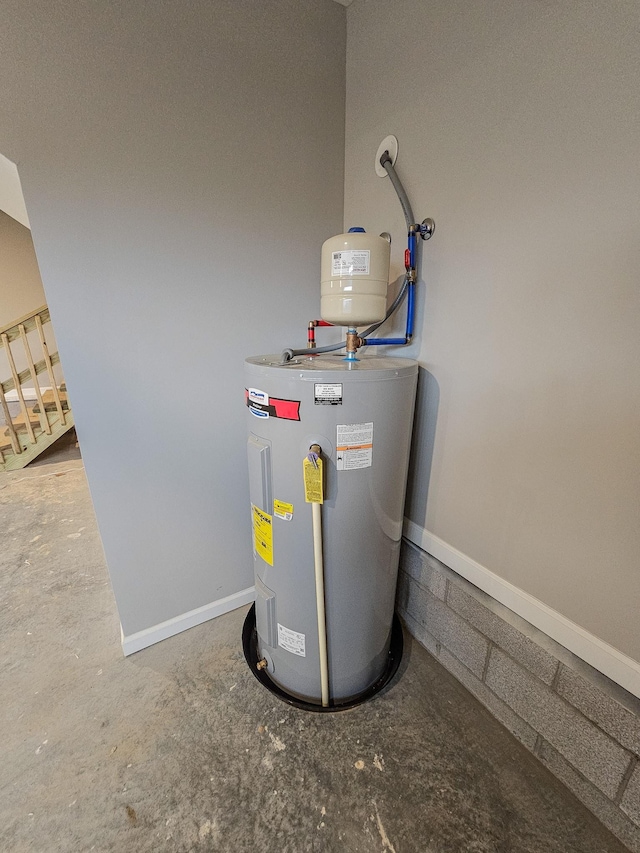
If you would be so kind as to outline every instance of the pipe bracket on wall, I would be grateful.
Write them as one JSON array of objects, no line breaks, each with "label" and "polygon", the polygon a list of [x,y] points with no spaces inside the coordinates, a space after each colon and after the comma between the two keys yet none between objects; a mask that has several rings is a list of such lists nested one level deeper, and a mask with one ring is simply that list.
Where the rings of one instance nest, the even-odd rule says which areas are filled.
[{"label": "pipe bracket on wall", "polygon": [[419,232],[420,237],[424,240],[430,239],[433,235],[435,231],[435,221],[429,217],[424,219],[420,225]]}]

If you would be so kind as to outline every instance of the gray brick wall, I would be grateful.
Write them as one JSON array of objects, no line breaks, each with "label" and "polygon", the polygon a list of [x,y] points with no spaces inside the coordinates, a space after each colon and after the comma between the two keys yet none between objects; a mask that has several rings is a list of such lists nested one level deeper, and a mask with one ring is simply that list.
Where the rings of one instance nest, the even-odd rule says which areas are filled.
[{"label": "gray brick wall", "polygon": [[506,728],[544,763],[633,853],[640,853],[640,701],[625,691],[432,557],[406,541],[402,543],[397,608],[411,634],[450,671]]},{"label": "gray brick wall", "polygon": [[629,767],[631,755],[569,704],[499,649],[493,648],[485,679],[488,687],[555,748],[579,771],[611,799],[615,797]]},{"label": "gray brick wall", "polygon": [[506,651],[528,670],[547,684],[551,684],[558,669],[558,660],[531,640],[498,616],[490,611],[480,602],[465,592],[460,586],[451,583],[447,602],[450,607],[494,643]]}]

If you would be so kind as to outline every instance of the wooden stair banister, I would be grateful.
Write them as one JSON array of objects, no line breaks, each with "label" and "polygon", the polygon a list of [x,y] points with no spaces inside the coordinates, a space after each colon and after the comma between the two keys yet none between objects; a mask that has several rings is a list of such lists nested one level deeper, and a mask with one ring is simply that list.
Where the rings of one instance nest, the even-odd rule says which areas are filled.
[{"label": "wooden stair banister", "polygon": [[[16,470],[28,464],[75,424],[66,396],[57,385],[54,368],[60,361],[58,352],[51,352],[45,328],[50,321],[49,308],[45,305],[10,324],[0,328],[0,357],[5,354],[10,376],[3,381],[0,374],[0,406],[4,424],[0,423],[0,471]],[[37,405],[29,407],[23,389],[25,382],[33,384]],[[20,410],[20,416],[12,415],[7,393],[15,391]],[[35,346],[40,347],[42,357],[35,360],[34,351]],[[20,355],[26,363],[26,368],[19,370]],[[29,340],[29,333],[34,333],[36,337],[32,344]]]}]

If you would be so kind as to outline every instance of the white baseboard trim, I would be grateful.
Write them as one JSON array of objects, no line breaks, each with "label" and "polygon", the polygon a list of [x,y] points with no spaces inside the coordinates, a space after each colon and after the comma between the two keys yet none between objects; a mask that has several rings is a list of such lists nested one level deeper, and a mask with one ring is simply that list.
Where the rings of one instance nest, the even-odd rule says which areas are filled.
[{"label": "white baseboard trim", "polygon": [[197,625],[242,606],[251,603],[255,600],[255,588],[254,586],[215,601],[133,634],[125,636],[121,630],[122,647],[124,655],[127,656]]},{"label": "white baseboard trim", "polygon": [[[37,399],[35,388],[22,387],[22,391],[25,401],[36,401]],[[18,394],[16,390],[13,390],[6,393],[5,397],[7,402],[11,403],[14,402],[19,402]],[[42,386],[40,390],[43,394],[46,392],[51,390],[51,386]]]},{"label": "white baseboard trim", "polygon": [[405,518],[403,533],[406,538],[539,629],[577,656],[637,697],[640,697],[640,663],[631,658],[589,632],[534,597],[505,580],[417,524]]}]

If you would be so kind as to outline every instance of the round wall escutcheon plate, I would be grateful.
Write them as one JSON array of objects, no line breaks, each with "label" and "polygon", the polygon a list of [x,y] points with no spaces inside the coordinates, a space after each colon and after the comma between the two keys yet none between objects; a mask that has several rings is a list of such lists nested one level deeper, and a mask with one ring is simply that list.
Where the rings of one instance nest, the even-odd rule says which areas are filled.
[{"label": "round wall escutcheon plate", "polygon": [[393,165],[395,165],[398,154],[398,141],[396,137],[392,135],[388,135],[381,143],[377,151],[375,161],[375,168],[376,174],[380,177],[387,177],[387,172],[380,163],[380,158],[385,151],[388,151]]}]

